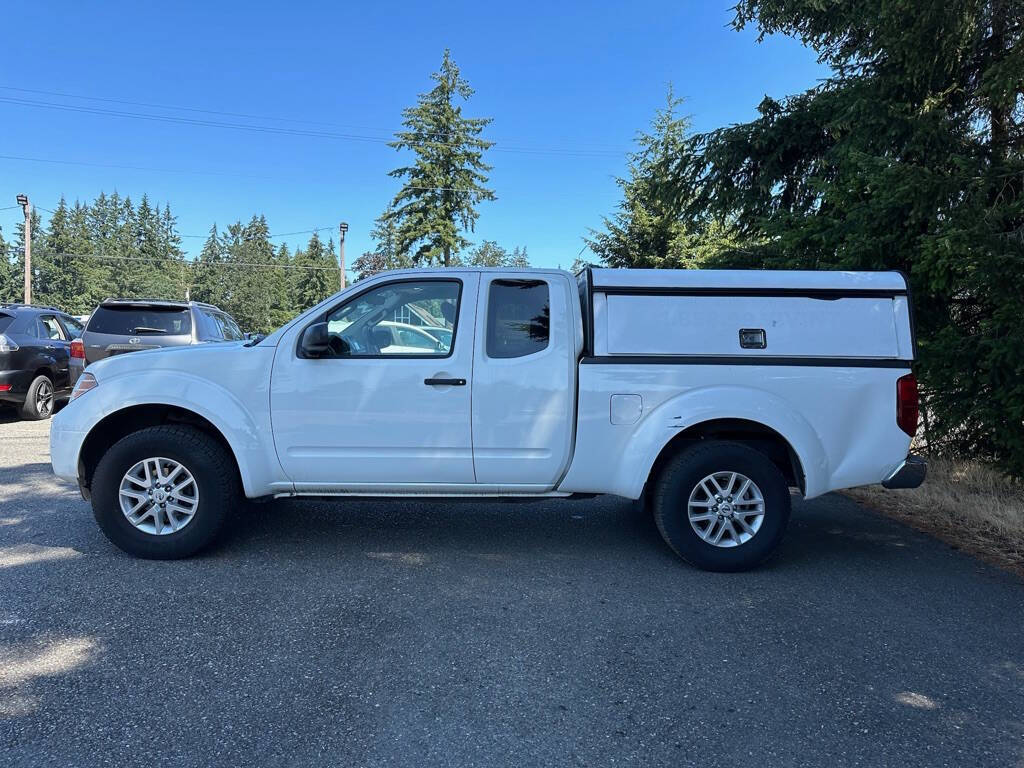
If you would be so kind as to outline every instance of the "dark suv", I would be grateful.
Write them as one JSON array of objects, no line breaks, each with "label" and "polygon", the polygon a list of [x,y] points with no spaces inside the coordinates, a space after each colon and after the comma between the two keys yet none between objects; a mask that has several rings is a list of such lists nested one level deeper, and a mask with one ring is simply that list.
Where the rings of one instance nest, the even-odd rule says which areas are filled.
[{"label": "dark suv", "polygon": [[68,398],[72,384],[69,368],[72,356],[81,356],[79,344],[72,345],[81,335],[84,326],[75,318],[53,307],[17,304],[0,304],[0,402],[17,406],[23,417],[29,419],[44,419],[51,416],[56,400]]},{"label": "dark suv", "polygon": [[206,303],[142,299],[106,299],[92,313],[82,337],[87,364],[110,356],[135,351],[210,342],[241,340],[246,338],[233,318],[215,306]]}]

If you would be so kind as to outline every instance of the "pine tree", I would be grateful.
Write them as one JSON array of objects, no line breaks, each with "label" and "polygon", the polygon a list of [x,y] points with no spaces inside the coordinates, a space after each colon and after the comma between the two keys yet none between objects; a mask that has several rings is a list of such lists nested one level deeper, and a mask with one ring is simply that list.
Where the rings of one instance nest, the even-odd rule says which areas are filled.
[{"label": "pine tree", "polygon": [[338,289],[338,268],[332,239],[326,248],[315,231],[305,250],[296,251],[292,281],[292,302],[297,311],[302,311],[322,301]]},{"label": "pine tree", "polygon": [[253,217],[246,226],[238,222],[228,228],[226,243],[227,266],[230,291],[222,308],[229,312],[245,332],[269,332],[272,328],[271,311],[275,301],[268,288],[268,271],[275,271],[265,266],[273,262],[274,250],[269,238],[269,229],[263,215]]},{"label": "pine tree", "polygon": [[294,271],[294,261],[286,244],[281,244],[278,248],[274,258],[274,263],[280,266],[272,272],[271,303],[269,321],[269,327],[275,329],[285,324],[294,317],[298,310],[294,302],[291,287],[291,278]]},{"label": "pine tree", "polygon": [[213,224],[199,256],[190,264],[190,286],[189,295],[192,300],[209,303],[223,308],[227,301],[228,291],[227,269],[223,266],[225,262],[225,245],[218,232],[217,224]]},{"label": "pine tree", "polygon": [[376,220],[374,229],[370,233],[376,244],[373,251],[365,252],[353,262],[352,268],[356,275],[356,281],[362,280],[375,274],[386,271],[400,269],[407,269],[413,266],[412,259],[397,251],[397,233],[395,221],[389,214],[392,209],[389,208],[381,217]]},{"label": "pine tree", "polygon": [[403,131],[396,132],[396,140],[389,145],[396,149],[413,151],[415,158],[413,164],[398,168],[389,173],[393,177],[403,179],[404,183],[385,216],[396,223],[396,252],[416,263],[451,265],[453,254],[470,244],[463,233],[473,231],[478,215],[476,208],[480,202],[496,199],[494,193],[485,187],[491,167],[483,162],[483,153],[494,144],[479,137],[481,132],[491,122],[491,118],[467,118],[462,115],[462,106],[455,103],[456,99],[469,100],[473,92],[446,48],[440,69],[430,77],[437,83],[432,90],[419,96],[417,105],[403,110]]},{"label": "pine tree", "polygon": [[608,266],[644,268],[694,268],[724,249],[734,245],[722,225],[713,225],[703,219],[684,221],[684,212],[692,197],[692,187],[687,177],[690,122],[678,112],[683,99],[675,98],[671,84],[667,91],[665,108],[657,110],[648,132],[641,132],[636,139],[638,149],[630,154],[628,163],[629,177],[615,179],[624,196],[613,218],[604,218],[604,231],[593,231],[586,241],[593,252]]},{"label": "pine tree", "polygon": [[526,268],[530,266],[525,248],[516,247],[510,252],[493,241],[484,240],[479,246],[470,251],[464,263],[468,266],[481,267]]},{"label": "pine tree", "polygon": [[14,247],[5,240],[2,229],[0,229],[0,302],[12,302],[20,300],[23,287],[19,282],[14,257]]}]

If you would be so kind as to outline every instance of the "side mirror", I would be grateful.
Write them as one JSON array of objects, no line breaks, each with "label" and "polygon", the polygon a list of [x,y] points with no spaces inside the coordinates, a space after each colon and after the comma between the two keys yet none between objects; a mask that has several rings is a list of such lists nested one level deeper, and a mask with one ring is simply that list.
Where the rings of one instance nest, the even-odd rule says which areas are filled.
[{"label": "side mirror", "polygon": [[329,337],[328,326],[326,322],[320,322],[309,326],[304,331],[300,340],[299,348],[303,357],[314,358],[318,357],[329,350]]}]

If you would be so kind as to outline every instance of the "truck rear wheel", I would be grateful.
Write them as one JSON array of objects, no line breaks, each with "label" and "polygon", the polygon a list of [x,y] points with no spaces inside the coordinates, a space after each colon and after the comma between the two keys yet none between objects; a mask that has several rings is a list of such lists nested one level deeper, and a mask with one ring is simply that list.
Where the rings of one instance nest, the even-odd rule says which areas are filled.
[{"label": "truck rear wheel", "polygon": [[112,446],[99,462],[93,477],[91,498],[95,518],[108,539],[125,552],[145,559],[177,559],[191,556],[214,541],[220,532],[231,509],[241,502],[242,496],[234,460],[221,443],[194,427],[165,425],[146,428],[126,436]]},{"label": "truck rear wheel", "polygon": [[703,441],[688,448],[669,460],[655,480],[652,497],[653,514],[660,532],[667,543],[684,560],[700,568],[713,571],[743,571],[758,565],[776,549],[785,531],[790,516],[790,497],[786,480],[772,461],[762,453],[741,443],[721,441]]}]

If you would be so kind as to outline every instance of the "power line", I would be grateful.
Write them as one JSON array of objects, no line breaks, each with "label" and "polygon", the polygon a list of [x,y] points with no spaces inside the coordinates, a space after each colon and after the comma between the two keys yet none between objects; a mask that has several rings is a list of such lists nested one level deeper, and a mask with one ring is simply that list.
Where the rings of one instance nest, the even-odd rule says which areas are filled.
[{"label": "power line", "polygon": [[[333,230],[335,226],[327,226],[325,227],[320,227],[308,230],[271,234],[267,235],[267,239],[305,234],[311,234],[323,231]],[[210,237],[210,233],[201,235],[195,234],[180,234],[176,233],[178,237],[187,238],[197,238],[202,239]],[[33,208],[51,213],[56,215],[57,211],[33,203]],[[9,208],[15,208],[19,206],[12,206]]]},{"label": "power line", "polygon": [[13,209],[21,207],[18,205],[14,205],[12,206],[0,207],[0,211],[12,210]]},{"label": "power line", "polygon": [[[235,176],[242,178],[272,180],[276,177],[247,175],[224,172],[214,172],[198,171],[183,169],[174,169],[115,164],[105,164],[67,160],[0,155],[0,160],[6,160],[82,166],[159,172],[212,175],[227,176]],[[429,191],[467,191],[461,188],[453,187],[410,186],[402,188]],[[9,206],[14,209],[19,206]],[[0,208],[1,212],[7,208]]]},{"label": "power line", "polygon": [[[328,122],[241,113],[177,105],[167,105],[141,101],[69,93],[65,92],[0,85],[0,90],[12,91],[84,100],[176,111],[182,111],[248,119],[298,123],[346,129],[382,132],[393,134],[406,131],[399,129],[348,125]],[[508,147],[512,149],[539,151],[606,152],[613,155],[621,155],[624,151],[606,146],[605,150],[594,147],[582,149],[578,148]],[[428,132],[419,134],[430,137],[443,137],[447,135],[443,132]]]},{"label": "power line", "polygon": [[[392,137],[384,137],[355,134],[225,122],[168,115],[159,115],[63,104],[0,96],[0,102],[18,105],[73,112],[186,125],[248,131],[280,135],[297,136],[377,143],[387,145],[396,140]],[[621,152],[606,150],[590,150],[566,148],[492,147],[493,151],[524,154],[539,154],[586,157],[621,156]],[[435,141],[422,141],[419,145],[430,146],[462,146],[454,143]]]},{"label": "power line", "polygon": [[153,103],[103,97],[80,95],[64,92],[9,86],[0,86],[0,89],[4,90],[96,101],[169,110],[175,110],[244,118],[298,123],[314,125],[330,126],[331,123],[294,118],[286,118],[262,115],[256,115],[198,108],[178,105],[165,105]]},{"label": "power line", "polygon": [[244,178],[272,180],[273,177],[231,173],[227,172],[205,171],[138,166],[115,164],[106,164],[78,161],[5,155],[0,155],[0,160],[9,160],[27,162],[32,162],[105,168],[173,173],[224,176]]}]

